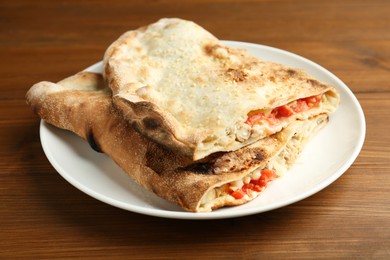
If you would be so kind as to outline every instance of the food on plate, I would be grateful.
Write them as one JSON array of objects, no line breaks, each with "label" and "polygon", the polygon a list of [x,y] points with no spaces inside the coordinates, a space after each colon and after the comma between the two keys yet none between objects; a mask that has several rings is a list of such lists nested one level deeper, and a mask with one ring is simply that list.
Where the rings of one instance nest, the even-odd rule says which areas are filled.
[{"label": "food on plate", "polygon": [[217,152],[226,151],[234,151],[280,131],[298,119],[303,120],[321,114],[328,114],[334,111],[339,103],[339,94],[334,87],[314,78],[302,70],[275,63],[262,60],[241,49],[226,46],[210,33],[195,23],[175,18],[164,18],[153,24],[125,33],[108,48],[104,57],[104,76],[113,92],[114,104],[128,121],[143,134],[170,149],[183,154],[193,160],[198,160]]},{"label": "food on plate", "polygon": [[88,142],[94,150],[107,154],[134,180],[145,188],[163,198],[179,205],[186,210],[196,212],[206,212],[220,207],[238,205],[245,203],[257,197],[269,183],[283,174],[294,162],[308,140],[312,136],[328,121],[328,116],[324,114],[304,120],[295,120],[286,126],[283,130],[235,151],[215,154],[196,162],[180,153],[168,149],[138,133],[113,103],[111,92],[100,74],[88,72],[82,72],[54,84],[46,81],[38,83],[31,87],[26,96],[27,102],[34,112],[44,120],[54,126],[74,132]]}]

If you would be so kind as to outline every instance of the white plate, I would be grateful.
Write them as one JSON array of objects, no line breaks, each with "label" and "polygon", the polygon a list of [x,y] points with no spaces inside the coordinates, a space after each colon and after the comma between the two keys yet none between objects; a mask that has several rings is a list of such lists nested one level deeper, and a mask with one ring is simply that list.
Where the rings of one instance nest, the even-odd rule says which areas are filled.
[{"label": "white plate", "polygon": [[[331,115],[329,124],[306,146],[297,163],[286,175],[272,183],[257,199],[244,205],[219,209],[209,213],[196,213],[186,212],[177,206],[156,196],[152,193],[143,189],[125,175],[121,169],[106,155],[97,153],[91,149],[87,143],[72,133],[53,127],[42,121],[40,127],[40,134],[42,146],[47,157],[56,170],[69,182],[82,191],[99,200],[114,206],[130,211],[148,215],[170,218],[185,219],[216,219],[236,217],[254,214],[271,210],[285,206],[303,199],[321,190],[333,182],[349,168],[358,155],[363,145],[365,134],[365,121],[363,112],[357,99],[346,85],[334,75],[322,67],[300,56],[275,48],[254,44],[230,41],[224,41],[227,45],[247,49],[250,53],[263,59],[288,65],[306,70],[313,76],[334,86],[339,90],[342,102],[337,111]],[[100,62],[86,69],[95,72],[102,72],[102,63]]]}]

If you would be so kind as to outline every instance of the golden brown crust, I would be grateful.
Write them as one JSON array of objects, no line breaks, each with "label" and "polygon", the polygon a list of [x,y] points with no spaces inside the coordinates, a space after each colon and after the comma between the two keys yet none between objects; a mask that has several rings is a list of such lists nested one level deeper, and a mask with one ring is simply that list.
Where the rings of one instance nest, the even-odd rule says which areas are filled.
[{"label": "golden brown crust", "polygon": [[[74,132],[89,142],[93,149],[106,153],[133,179],[141,185],[161,197],[173,202],[190,211],[199,211],[199,204],[204,194],[212,187],[241,178],[254,169],[263,165],[283,148],[287,140],[294,134],[294,130],[286,130],[234,152],[215,154],[201,161],[193,162],[186,157],[165,148],[141,135],[125,120],[113,104],[110,92],[101,87],[103,81],[101,76],[93,73],[83,72],[57,83],[42,82],[35,85],[30,89],[26,96],[27,102],[35,113],[43,119],[51,124]],[[214,204],[213,209],[232,204],[232,202]],[[234,202],[234,204],[244,202]]]},{"label": "golden brown crust", "polygon": [[[27,94],[27,102],[35,113],[49,123],[61,128],[74,132],[92,144],[93,148],[108,154],[130,177],[143,186],[156,194],[181,206],[186,210],[195,211],[199,201],[207,189],[211,186],[226,180],[226,176],[218,168],[223,168],[224,158],[232,158],[229,154],[218,157],[215,163],[207,161],[207,167],[203,169],[200,164],[195,164],[186,158],[162,147],[155,143],[148,140],[137,132],[119,115],[112,104],[111,95],[107,92],[74,90],[63,89],[50,93],[48,89],[57,87],[58,84],[42,82],[33,86]],[[77,84],[79,77],[85,78],[89,76],[91,81],[100,82],[102,79],[91,73],[81,73],[69,79]],[[238,177],[242,172],[229,174],[229,178]],[[242,164],[241,168],[253,167],[249,161],[247,165]]]},{"label": "golden brown crust", "polygon": [[[191,158],[195,151],[195,147],[193,143],[177,138],[177,134],[175,130],[179,128],[172,125],[171,121],[166,119],[170,117],[167,115],[164,116],[165,113],[161,111],[153,104],[149,102],[141,102],[133,103],[119,96],[114,96],[113,98],[115,107],[117,107],[122,113],[124,119],[131,123],[136,130],[153,140],[164,140],[166,141],[160,144],[168,148],[183,154],[189,158]],[[147,130],[147,136],[145,133]]]}]

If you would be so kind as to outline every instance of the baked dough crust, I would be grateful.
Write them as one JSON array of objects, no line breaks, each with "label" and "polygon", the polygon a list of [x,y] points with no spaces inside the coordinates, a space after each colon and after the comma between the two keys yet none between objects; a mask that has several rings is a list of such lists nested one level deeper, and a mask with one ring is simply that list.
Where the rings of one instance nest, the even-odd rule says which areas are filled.
[{"label": "baked dough crust", "polygon": [[[74,132],[88,142],[94,150],[105,153],[113,159],[124,171],[128,175],[139,184],[163,198],[177,204],[186,210],[195,212],[206,211],[225,206],[243,204],[250,200],[223,200],[205,201],[204,197],[209,191],[227,183],[241,179],[256,169],[262,169],[288,146],[288,141],[303,134],[310,136],[314,134],[313,125],[317,129],[326,124],[327,120],[326,115],[304,121],[297,121],[278,133],[233,152],[221,153],[214,154],[206,159],[194,162],[183,155],[167,149],[138,133],[122,115],[113,104],[111,92],[105,83],[101,75],[89,72],[82,72],[54,84],[46,81],[38,83],[31,87],[26,96],[27,103],[37,115],[54,126]],[[285,154],[286,166],[291,165],[307,140],[306,138],[301,140]]]},{"label": "baked dough crust", "polygon": [[104,57],[104,75],[112,90],[114,103],[128,121],[144,135],[194,160],[201,159],[215,152],[236,150],[280,130],[267,131],[266,126],[259,126],[256,131],[245,123],[250,111],[259,110],[270,110],[298,99],[325,93],[321,106],[309,110],[289,117],[283,127],[297,119],[304,120],[313,116],[334,111],[339,102],[339,95],[334,87],[311,77],[305,71],[259,59],[240,49],[224,46],[217,38],[195,23],[175,18],[164,18],[153,24],[125,33],[108,48]]}]

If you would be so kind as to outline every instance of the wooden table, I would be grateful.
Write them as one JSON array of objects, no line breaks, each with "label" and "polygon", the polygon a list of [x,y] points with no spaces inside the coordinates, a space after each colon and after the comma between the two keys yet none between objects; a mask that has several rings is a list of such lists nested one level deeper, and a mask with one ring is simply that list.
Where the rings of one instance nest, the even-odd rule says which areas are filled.
[{"label": "wooden table", "polygon": [[[48,259],[77,257],[89,259],[125,258],[134,259],[178,258],[241,259],[327,258],[390,259],[390,35],[390,2],[385,0],[275,1],[225,1],[221,0],[155,1],[14,1],[0,2],[0,100],[0,258]],[[29,87],[41,80],[58,81],[102,59],[105,48],[123,32],[155,21],[162,17],[179,17],[195,21],[213,33],[219,38],[258,43],[284,49],[299,54],[320,64],[341,78],[357,96],[364,110],[367,122],[367,134],[363,149],[355,162],[340,179],[322,191],[298,203],[266,213],[232,219],[200,221],[165,219],[133,213],[107,205],[86,195],[64,180],[53,168],[43,153],[39,137],[39,120],[25,104],[24,96]]]}]

